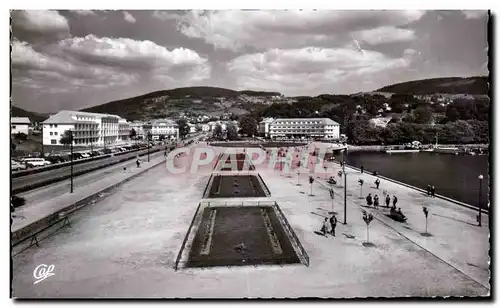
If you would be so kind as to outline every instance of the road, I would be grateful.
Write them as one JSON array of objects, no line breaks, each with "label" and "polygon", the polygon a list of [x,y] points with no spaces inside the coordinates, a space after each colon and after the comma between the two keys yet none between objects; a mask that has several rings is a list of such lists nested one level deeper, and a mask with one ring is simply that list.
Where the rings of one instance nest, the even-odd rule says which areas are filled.
[{"label": "road", "polygon": [[[24,192],[26,192],[64,180],[69,178],[71,166],[62,167],[37,173],[27,175],[11,179],[12,182],[11,189],[12,194],[18,194]],[[99,170],[118,163],[122,160],[127,159],[126,163],[132,163],[129,161],[139,155],[144,157],[140,158],[144,161],[147,160],[147,155],[148,149],[143,150],[121,155],[78,164],[73,166],[73,174],[80,174],[80,175],[86,171],[95,170]],[[197,141],[205,135],[197,135],[183,141],[187,142],[191,140]],[[163,151],[166,146],[156,146],[150,148],[150,152],[157,150]]]},{"label": "road", "polygon": [[[49,184],[62,180],[70,176],[71,165],[62,167],[37,173],[27,175],[15,178],[12,178],[12,183],[11,190],[13,193],[17,193],[31,190],[43,186],[45,186],[44,183]],[[98,168],[103,168],[111,164],[115,164],[124,159],[130,160],[134,158],[138,155],[147,155],[148,149],[139,151],[110,157],[88,162],[78,164],[73,166],[73,173],[76,174]],[[157,146],[150,148],[150,151],[165,149],[165,146]],[[148,158],[142,157],[143,160]]]}]

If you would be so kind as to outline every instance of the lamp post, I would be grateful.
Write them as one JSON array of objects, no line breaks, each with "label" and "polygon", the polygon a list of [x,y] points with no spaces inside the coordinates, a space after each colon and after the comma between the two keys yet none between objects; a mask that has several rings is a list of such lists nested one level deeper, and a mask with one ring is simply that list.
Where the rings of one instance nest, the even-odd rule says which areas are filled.
[{"label": "lamp post", "polygon": [[345,150],[346,149],[342,150],[342,164],[344,180],[344,224],[346,224],[347,203],[347,189],[346,191],[347,183],[347,179],[346,181],[347,176],[345,170],[345,156],[344,154]]},{"label": "lamp post", "polygon": [[70,193],[73,193],[73,131],[71,130],[69,130],[70,134]]},{"label": "lamp post", "polygon": [[148,164],[150,161],[150,132],[148,129],[147,134],[147,150],[148,160]]},{"label": "lamp post", "polygon": [[479,213],[478,216],[478,223],[480,227],[482,226],[481,221],[481,216],[482,212],[481,207],[482,187],[482,184],[483,176],[482,174],[478,176],[479,182],[479,187],[478,204]]}]

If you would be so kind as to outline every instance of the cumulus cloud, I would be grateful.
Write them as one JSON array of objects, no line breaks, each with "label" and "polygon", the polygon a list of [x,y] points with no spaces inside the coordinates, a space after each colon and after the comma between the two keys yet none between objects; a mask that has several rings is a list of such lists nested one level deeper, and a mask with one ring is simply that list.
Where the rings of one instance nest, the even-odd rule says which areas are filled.
[{"label": "cumulus cloud", "polygon": [[485,10],[463,10],[462,12],[466,18],[467,19],[476,19],[481,18],[487,15],[488,12]]},{"label": "cumulus cloud", "polygon": [[71,89],[85,87],[94,88],[129,85],[142,80],[157,80],[162,81],[169,78],[174,78],[187,82],[191,80],[201,80],[210,76],[210,66],[207,60],[190,49],[180,48],[169,50],[150,41],[138,41],[126,38],[111,38],[88,35],[84,37],[73,37],[45,47],[38,51],[25,42],[13,41],[12,60],[13,82],[18,84],[25,84],[28,77],[31,84],[36,84],[42,87],[52,88],[57,83],[59,88]]},{"label": "cumulus cloud", "polygon": [[[199,38],[216,47],[236,50],[240,50],[246,46],[250,46],[258,49],[303,47],[321,43],[333,46],[344,44],[352,32],[367,30],[378,28],[379,33],[383,34],[383,39],[393,41],[391,34],[397,35],[399,39],[413,36],[412,30],[398,28],[412,23],[420,19],[426,12],[418,11],[331,11],[327,10],[317,11],[254,11],[226,10],[224,11],[190,11],[182,15],[161,12],[156,14],[158,18],[178,19],[178,30],[188,37]],[[375,43],[384,43],[381,38]]]},{"label": "cumulus cloud", "polygon": [[361,77],[372,76],[379,73],[408,67],[411,62],[411,54],[408,53],[399,58],[389,58],[383,54],[375,51],[367,50],[363,53],[349,48],[307,48],[286,50],[280,49],[275,49],[260,53],[240,56],[229,62],[228,70],[236,81],[239,88],[272,89],[296,93],[311,91],[348,80],[356,80]]},{"label": "cumulus cloud", "polygon": [[416,37],[414,31],[409,29],[403,29],[390,26],[388,27],[382,27],[366,30],[358,31],[354,34],[356,38],[360,41],[367,43],[371,45],[376,45],[386,43],[390,43],[414,40]]},{"label": "cumulus cloud", "polygon": [[123,11],[124,18],[127,22],[131,23],[135,23],[136,21],[136,20],[129,12],[125,11]]},{"label": "cumulus cloud", "polygon": [[96,15],[95,11],[91,10],[72,10],[70,11],[78,15],[85,16],[92,16]]},{"label": "cumulus cloud", "polygon": [[38,35],[52,35],[61,38],[68,37],[70,28],[67,19],[56,11],[46,10],[32,10],[28,11],[11,11],[12,23],[14,31],[26,32]]}]

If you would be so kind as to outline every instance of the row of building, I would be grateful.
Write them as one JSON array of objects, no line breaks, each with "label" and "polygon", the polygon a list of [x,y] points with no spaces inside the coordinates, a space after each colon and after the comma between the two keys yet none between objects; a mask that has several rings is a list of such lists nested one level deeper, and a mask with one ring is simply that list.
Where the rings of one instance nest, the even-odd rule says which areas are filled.
[{"label": "row of building", "polygon": [[[44,145],[57,147],[64,145],[60,142],[66,130],[72,131],[75,146],[87,147],[90,146],[103,146],[118,145],[126,143],[130,141],[132,128],[136,133],[136,137],[140,139],[145,139],[149,131],[153,140],[166,139],[179,139],[179,130],[178,126],[174,121],[167,119],[160,119],[147,122],[128,122],[127,120],[116,115],[84,112],[78,111],[63,110],[53,115],[41,123],[42,133],[42,141]],[[26,117],[11,117],[11,135],[22,133],[28,135],[32,126],[30,119]]]},{"label": "row of building", "polygon": [[259,124],[258,131],[260,135],[273,139],[278,138],[299,138],[303,137],[308,138],[317,138],[331,140],[340,140],[340,124],[328,118],[264,118]]}]

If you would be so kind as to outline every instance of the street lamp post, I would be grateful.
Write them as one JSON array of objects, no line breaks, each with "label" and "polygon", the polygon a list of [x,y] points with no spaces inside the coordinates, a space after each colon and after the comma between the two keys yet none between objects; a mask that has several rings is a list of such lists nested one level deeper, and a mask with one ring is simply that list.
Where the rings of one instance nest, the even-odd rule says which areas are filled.
[{"label": "street lamp post", "polygon": [[347,176],[345,170],[345,154],[344,156],[345,148],[342,152],[342,164],[344,180],[344,224],[346,224],[347,203],[347,189],[346,191],[347,183],[347,179],[346,181]]},{"label": "street lamp post", "polygon": [[147,134],[147,148],[148,160],[148,164],[150,161],[150,131],[148,131]]},{"label": "street lamp post", "polygon": [[71,130],[69,130],[70,134],[70,193],[73,193],[73,131]]},{"label": "street lamp post", "polygon": [[482,174],[478,176],[479,182],[479,187],[478,204],[479,213],[478,216],[478,223],[480,227],[482,226],[481,221],[481,216],[482,212],[481,207],[482,187],[482,184],[483,176]]}]

